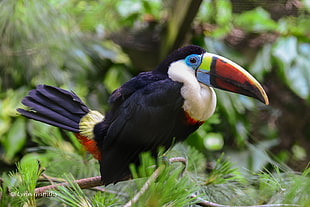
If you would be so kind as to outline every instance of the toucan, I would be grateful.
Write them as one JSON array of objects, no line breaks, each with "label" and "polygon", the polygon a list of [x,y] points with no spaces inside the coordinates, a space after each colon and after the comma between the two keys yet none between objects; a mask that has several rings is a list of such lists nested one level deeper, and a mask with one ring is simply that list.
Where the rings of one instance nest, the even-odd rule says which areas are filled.
[{"label": "toucan", "polygon": [[157,156],[159,146],[168,149],[174,143],[185,140],[188,136],[196,130],[214,113],[216,105],[216,95],[213,88],[217,88],[255,98],[268,105],[268,98],[261,84],[239,65],[221,56],[207,52],[203,48],[193,45],[189,45],[174,51],[152,71],[142,72],[114,91],[109,98],[109,109],[105,115],[88,108],[74,92],[47,85],[39,85],[23,98],[22,103],[25,107],[16,110],[25,117],[49,124],[75,133],[76,136],[89,152],[93,154],[95,158],[99,160],[102,183],[105,185],[129,179],[131,174],[128,166],[132,163],[138,165],[140,153],[149,151],[153,156]]}]

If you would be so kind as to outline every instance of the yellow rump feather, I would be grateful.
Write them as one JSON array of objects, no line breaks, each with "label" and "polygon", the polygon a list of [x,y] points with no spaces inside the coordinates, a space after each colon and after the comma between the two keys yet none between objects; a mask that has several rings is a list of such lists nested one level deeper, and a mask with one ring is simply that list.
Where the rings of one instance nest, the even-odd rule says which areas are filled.
[{"label": "yellow rump feather", "polygon": [[94,137],[93,130],[95,125],[100,122],[104,119],[104,115],[103,115],[99,112],[98,111],[90,110],[90,112],[85,115],[80,121],[79,126],[80,134],[90,139],[93,139]]}]

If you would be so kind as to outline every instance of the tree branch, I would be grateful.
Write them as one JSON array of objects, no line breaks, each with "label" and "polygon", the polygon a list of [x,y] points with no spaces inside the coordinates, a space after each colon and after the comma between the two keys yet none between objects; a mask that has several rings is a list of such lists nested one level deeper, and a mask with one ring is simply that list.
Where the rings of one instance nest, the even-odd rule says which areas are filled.
[{"label": "tree branch", "polygon": [[[195,198],[197,201],[197,205],[205,207],[230,207],[232,206],[218,204],[213,202],[207,201],[195,195],[191,195],[191,198]],[[301,205],[293,204],[267,204],[263,205],[259,205],[243,206],[233,206],[236,207],[285,207],[294,206],[298,207]]]},{"label": "tree branch", "polygon": [[[77,180],[75,181],[79,186],[81,189],[86,189],[102,185],[101,178],[101,176],[97,176],[93,177],[87,178]],[[42,187],[36,188],[35,191],[36,198],[39,198],[43,196],[41,195],[46,195],[43,193],[47,193],[45,192],[56,189],[61,186],[69,186],[67,182],[63,183],[61,183],[53,185],[50,185]]]}]

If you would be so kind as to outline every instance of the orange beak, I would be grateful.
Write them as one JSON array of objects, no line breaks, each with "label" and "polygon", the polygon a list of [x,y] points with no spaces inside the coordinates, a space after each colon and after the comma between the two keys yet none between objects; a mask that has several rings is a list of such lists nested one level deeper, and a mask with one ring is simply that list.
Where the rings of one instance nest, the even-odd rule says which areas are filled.
[{"label": "orange beak", "polygon": [[213,54],[209,53],[205,53],[202,58],[202,62],[196,71],[196,75],[199,82],[212,87],[244,95],[255,98],[267,105],[269,104],[269,100],[265,91],[259,82],[250,74],[244,69],[240,66],[226,58]]}]

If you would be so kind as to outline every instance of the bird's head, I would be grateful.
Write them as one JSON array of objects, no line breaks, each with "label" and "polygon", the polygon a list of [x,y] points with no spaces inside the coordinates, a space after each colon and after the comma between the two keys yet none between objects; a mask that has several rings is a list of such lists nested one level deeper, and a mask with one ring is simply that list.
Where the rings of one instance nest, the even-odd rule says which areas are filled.
[{"label": "bird's head", "polygon": [[250,74],[244,69],[240,66],[224,57],[214,54],[206,52],[205,50],[198,46],[193,45],[189,45],[179,49],[173,52],[158,66],[157,71],[168,73],[168,70],[170,70],[172,63],[178,62],[179,64],[183,64],[184,67],[180,67],[180,70],[189,68],[194,75],[198,82],[207,86],[224,90],[244,95],[255,98],[268,105],[269,103],[266,93],[260,83]]}]

